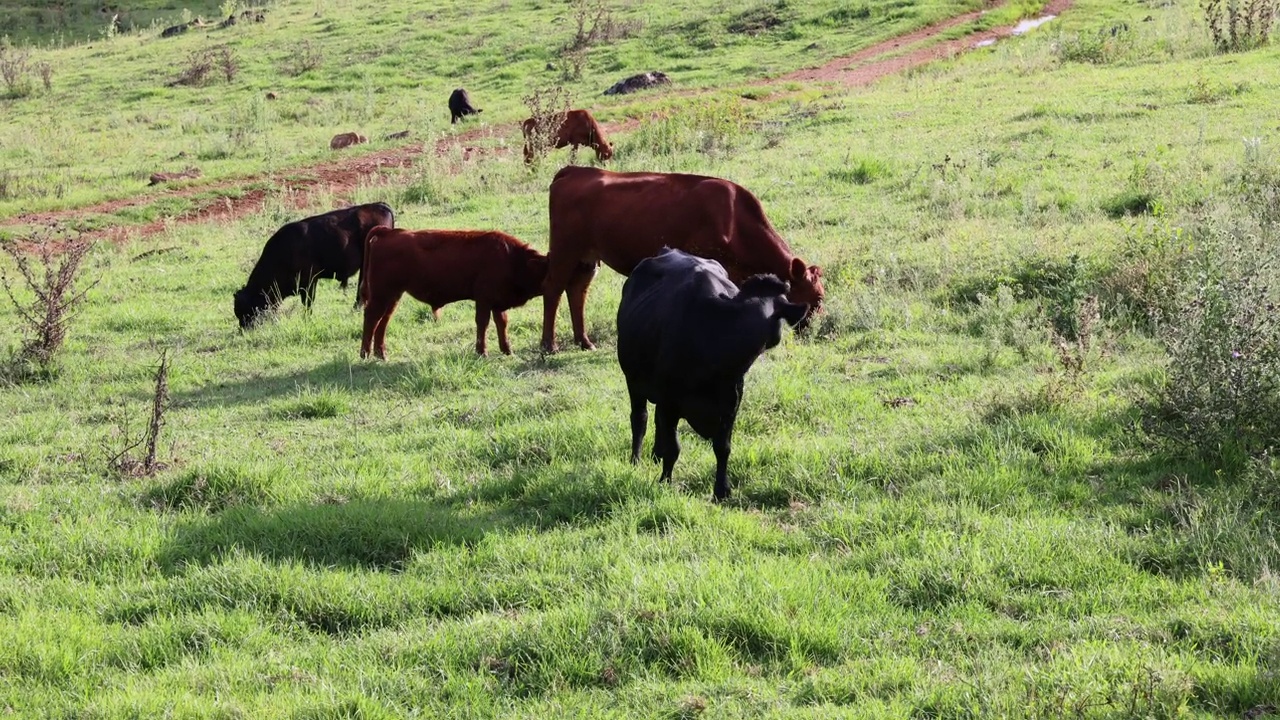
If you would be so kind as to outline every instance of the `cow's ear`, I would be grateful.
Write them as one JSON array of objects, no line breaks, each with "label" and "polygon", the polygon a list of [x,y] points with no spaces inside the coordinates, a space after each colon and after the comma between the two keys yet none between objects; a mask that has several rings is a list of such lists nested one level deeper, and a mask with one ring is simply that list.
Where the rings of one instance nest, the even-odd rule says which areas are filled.
[{"label": "cow's ear", "polygon": [[808,270],[812,277],[817,278],[821,278],[823,275],[821,267],[816,265],[811,265]]},{"label": "cow's ear", "polygon": [[803,261],[798,257],[791,260],[790,273],[792,280],[802,280],[806,278],[806,267]]},{"label": "cow's ear", "polygon": [[808,313],[809,309],[809,305],[802,303],[792,303],[785,301],[780,301],[777,305],[775,311],[775,317],[780,317],[785,320],[788,324],[794,327],[800,323]]}]

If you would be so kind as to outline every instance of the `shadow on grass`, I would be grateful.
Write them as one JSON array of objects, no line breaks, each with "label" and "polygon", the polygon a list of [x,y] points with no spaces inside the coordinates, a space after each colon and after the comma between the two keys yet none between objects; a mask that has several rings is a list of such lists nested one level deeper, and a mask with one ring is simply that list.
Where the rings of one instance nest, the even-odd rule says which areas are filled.
[{"label": "shadow on grass", "polygon": [[299,562],[310,566],[361,568],[395,571],[403,568],[415,553],[443,546],[473,546],[489,534],[591,525],[602,520],[617,508],[635,500],[653,500],[661,490],[655,484],[632,473],[609,473],[593,468],[561,465],[517,470],[507,479],[496,479],[460,496],[443,499],[356,499],[338,504],[296,504],[281,506],[233,505],[192,519],[178,526],[171,542],[159,553],[158,562],[168,572],[183,572],[186,566],[216,564],[239,551],[278,561]]},{"label": "shadow on grass", "polygon": [[391,570],[399,569],[417,551],[439,546],[472,546],[488,533],[512,527],[512,519],[501,512],[465,513],[447,503],[435,501],[391,500],[355,500],[341,504],[319,505],[293,505],[275,508],[237,507],[180,526],[170,544],[158,555],[161,566],[171,571],[181,571],[186,565],[218,563],[233,552],[241,551],[280,561],[295,561],[322,567],[360,567]]},{"label": "shadow on grass", "polygon": [[266,400],[293,395],[303,386],[333,387],[361,391],[393,386],[414,375],[416,366],[410,362],[389,363],[366,361],[347,362],[341,359],[333,359],[312,368],[276,375],[263,375],[210,383],[196,389],[173,393],[174,402],[189,406],[231,406],[259,404]]}]

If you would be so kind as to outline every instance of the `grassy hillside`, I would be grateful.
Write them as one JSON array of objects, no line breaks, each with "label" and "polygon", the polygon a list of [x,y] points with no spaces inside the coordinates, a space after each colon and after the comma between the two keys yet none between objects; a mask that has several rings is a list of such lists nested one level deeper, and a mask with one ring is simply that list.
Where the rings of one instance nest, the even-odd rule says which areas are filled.
[{"label": "grassy hillside", "polygon": [[[1271,167],[1278,50],[1214,55],[1190,3],[1125,9],[1087,0],[1041,31],[859,90],[815,86],[704,95],[619,137],[615,167],[718,174],[750,187],[799,254],[824,266],[830,307],[808,337],[788,337],[750,372],[730,468],[734,500],[711,504],[712,452],[685,427],[673,485],[658,485],[656,466],[628,466],[627,404],[612,329],[622,278],[602,269],[587,307],[597,351],[538,355],[539,304],[512,311],[513,357],[474,358],[471,304],[446,307],[439,322],[409,299],[390,322],[387,363],[358,361],[360,318],[334,284],[323,284],[312,314],[289,302],[278,320],[240,334],[230,304],[268,234],[286,220],[348,201],[390,201],[404,227],[501,228],[546,250],[546,186],[564,155],[530,173],[515,155],[428,158],[340,198],[318,195],[300,212],[286,195],[269,195],[265,211],[232,223],[181,225],[148,240],[95,247],[85,277],[97,279],[52,381],[5,383],[0,398],[0,707],[22,717],[568,717],[743,718],[1240,717],[1280,698],[1279,497],[1275,462],[1217,463],[1170,449],[1143,430],[1148,405],[1169,370],[1141,294],[1159,277],[1162,248],[1201,239],[1205,222],[1231,223],[1250,196],[1239,180]],[[405,103],[435,101],[458,77],[415,90],[468,37],[387,13],[381,27],[408,37],[437,32],[442,46],[419,57],[394,45],[346,79],[336,58],[326,75],[296,80],[330,109],[357,98],[361,72],[404,85]],[[494,117],[517,117],[519,89],[544,59],[499,50],[544,27],[546,12],[512,1],[502,15],[447,9],[440,16],[492,24],[491,57],[511,60],[513,79],[463,77]],[[106,462],[144,424],[160,350],[170,352],[172,405],[160,447],[167,467],[154,477],[120,476]],[[227,171],[305,160],[327,131],[316,108],[312,125],[271,116],[258,150],[228,157]],[[697,84],[759,50],[758,69],[727,72],[726,84],[790,63],[786,38],[746,39],[689,58]],[[121,47],[121,76],[138,77],[185,51],[129,36],[108,47],[66,49],[68,63]],[[274,6],[269,23],[237,37],[265,48],[290,42],[284,18],[312,7]],[[119,133],[143,133],[129,118],[175,91],[118,105]],[[237,99],[208,91],[199,117],[235,114]],[[656,33],[617,46],[649,61],[661,52]],[[93,105],[87,100],[60,132],[77,141]],[[322,16],[355,44],[361,36],[335,11]],[[651,33],[667,16],[632,5]],[[5,305],[0,323],[15,348],[17,319]],[[818,25],[802,43],[839,44]],[[1083,339],[1055,343],[1054,322]],[[373,101],[368,120],[397,127]],[[64,143],[71,166],[93,156]]]},{"label": "grassy hillside", "polygon": [[[48,91],[35,74],[28,74],[29,94],[0,100],[0,219],[43,209],[68,207],[143,193],[150,173],[198,166],[207,180],[288,170],[332,155],[327,142],[337,132],[358,131],[375,140],[363,150],[388,147],[383,136],[409,128],[418,142],[454,132],[445,104],[451,90],[464,85],[485,113],[479,118],[509,144],[520,142],[516,123],[529,114],[521,99],[535,89],[561,85],[606,121],[642,111],[645,100],[600,95],[611,84],[638,71],[663,70],[679,88],[729,85],[814,64],[976,6],[974,0],[871,0],[850,11],[848,3],[831,0],[775,8],[734,0],[721,2],[615,3],[611,38],[587,51],[579,78],[566,80],[563,47],[574,37],[576,15],[564,2],[491,0],[451,4],[355,0],[318,4],[301,1],[268,5],[263,23],[241,23],[231,28],[194,30],[174,38],[159,38],[159,30],[145,30],[82,46],[30,51],[29,64],[50,63],[52,78]],[[202,85],[173,85],[206,51],[224,49],[234,69],[229,82],[219,55]]]},{"label": "grassy hillside", "polygon": [[63,45],[99,41],[119,32],[157,31],[188,19],[202,18],[216,23],[228,15],[222,11],[264,5],[263,0],[227,2],[223,0],[53,0],[46,2],[29,2],[22,0],[11,0],[0,6],[0,35],[19,45]]}]

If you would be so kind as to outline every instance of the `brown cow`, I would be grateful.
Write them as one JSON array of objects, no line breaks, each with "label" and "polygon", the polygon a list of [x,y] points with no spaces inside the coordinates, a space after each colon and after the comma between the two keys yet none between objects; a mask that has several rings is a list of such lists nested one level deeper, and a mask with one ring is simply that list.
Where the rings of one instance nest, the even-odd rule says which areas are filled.
[{"label": "brown cow", "polygon": [[773,274],[790,284],[788,300],[811,306],[801,328],[820,308],[824,292],[819,266],[806,266],[770,224],[758,199],[743,187],[724,179],[686,174],[644,173],[619,173],[596,168],[568,166],[558,172],[551,183],[549,197],[550,219],[549,268],[544,287],[544,320],[542,345],[545,352],[555,352],[555,320],[561,294],[567,292],[575,339],[584,350],[594,348],[585,331],[584,308],[591,276],[576,272],[578,265],[602,262],[625,276],[642,260],[655,255],[665,246],[719,262],[738,286],[753,274]]},{"label": "brown cow", "polygon": [[522,305],[540,293],[547,268],[546,256],[513,237],[499,231],[395,230],[385,226],[373,228],[366,238],[362,278],[366,303],[360,357],[367,357],[371,350],[381,359],[385,359],[385,334],[387,325],[404,292],[430,306],[438,318],[439,308],[449,303],[468,299],[476,301],[476,352],[487,355],[486,337],[490,314],[496,324],[500,349],[505,354],[512,354],[507,329],[507,310]]},{"label": "brown cow", "polygon": [[[597,159],[602,162],[611,159],[613,155],[613,148],[607,140],[600,126],[591,114],[585,109],[568,110],[557,132],[554,148],[587,146],[595,150]],[[524,155],[526,163],[532,163],[534,156],[534,135],[537,128],[537,120],[531,117],[523,121],[522,128],[525,139]]]}]

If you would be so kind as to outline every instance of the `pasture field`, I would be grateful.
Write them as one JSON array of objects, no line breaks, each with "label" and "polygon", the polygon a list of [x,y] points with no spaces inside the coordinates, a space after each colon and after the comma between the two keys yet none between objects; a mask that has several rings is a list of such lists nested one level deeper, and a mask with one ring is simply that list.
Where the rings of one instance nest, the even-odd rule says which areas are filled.
[{"label": "pasture field", "polygon": [[[901,5],[902,25],[840,30],[805,24],[801,38],[736,39],[689,55],[691,83],[722,86],[697,98],[600,101],[602,117],[623,117],[624,102],[640,103],[639,126],[616,137],[614,169],[688,171],[730,178],[754,191],[799,256],[824,266],[828,309],[803,338],[790,333],[750,371],[730,465],[733,499],[713,505],[711,447],[685,428],[673,485],[658,485],[656,465],[630,466],[627,403],[612,327],[623,278],[602,268],[586,308],[597,351],[539,355],[540,302],[510,312],[514,357],[474,357],[471,304],[447,306],[438,322],[409,298],[389,324],[387,363],[358,360],[361,317],[335,283],[323,283],[309,315],[290,299],[277,319],[240,334],[230,304],[268,235],[283,222],[346,203],[386,200],[404,228],[499,228],[546,250],[546,188],[567,150],[528,171],[515,151],[464,160],[460,147],[378,175],[348,193],[269,194],[263,211],[224,223],[174,224],[162,234],[94,246],[83,275],[94,284],[52,379],[0,385],[0,712],[18,717],[559,718],[1239,718],[1280,704],[1280,492],[1275,463],[1195,460],[1153,439],[1142,422],[1168,368],[1142,294],[1161,250],[1194,239],[1196,224],[1243,208],[1239,178],[1276,164],[1278,50],[1214,55],[1193,2],[1116,5],[1084,0],[1038,31],[861,88],[797,83],[740,91],[750,76],[802,67],[796,44],[835,56],[875,35],[966,9],[961,5]],[[155,70],[192,47],[130,35],[55,51],[88,81],[47,130],[64,138],[69,205],[129,191],[100,183],[102,172],[133,182],[156,148],[212,147],[247,105],[269,114],[255,140],[208,164],[215,176],[294,166],[319,157],[318,142],[353,119],[396,130],[412,109],[415,127],[443,134],[441,100],[455,83],[469,87],[495,126],[521,117],[520,94],[543,81],[544,56],[511,45],[565,32],[545,1],[446,5],[433,26],[404,4],[349,2],[269,5],[269,21],[244,33],[243,93],[161,88]],[[321,103],[295,119],[254,100],[277,83],[272,54],[328,26],[364,60],[293,80]],[[610,49],[625,68],[667,61],[665,23],[729,18],[749,5],[619,5],[645,29]],[[146,422],[160,351],[172,359],[160,473],[146,478],[112,472],[106,459]],[[0,156],[7,167],[47,131],[6,111]],[[57,205],[39,192],[0,202],[3,214]],[[92,60],[117,51],[119,85],[110,92]],[[15,348],[17,317],[3,305],[0,327]],[[593,66],[581,87],[626,73]],[[785,4],[800,18],[838,4]],[[34,114],[40,95],[4,107]],[[568,313],[562,305],[558,338],[569,347]],[[121,91],[147,76],[146,98]],[[34,133],[15,146],[15,125]]]}]

